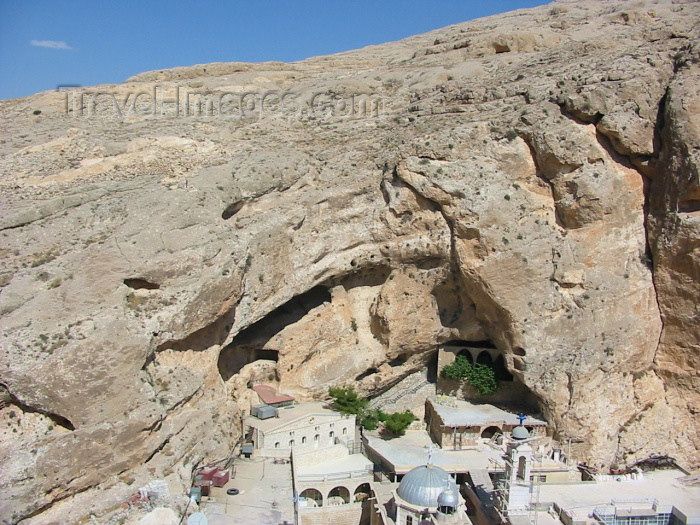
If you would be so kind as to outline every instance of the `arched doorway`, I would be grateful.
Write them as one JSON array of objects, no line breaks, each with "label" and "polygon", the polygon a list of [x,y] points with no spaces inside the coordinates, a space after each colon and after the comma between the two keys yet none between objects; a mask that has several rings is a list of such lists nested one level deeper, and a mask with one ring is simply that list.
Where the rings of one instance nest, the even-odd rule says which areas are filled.
[{"label": "arched doorway", "polygon": [[367,483],[363,483],[356,488],[354,492],[354,501],[358,502],[363,501],[369,499],[370,495],[370,485]]},{"label": "arched doorway", "polygon": [[483,438],[487,439],[491,439],[494,435],[498,434],[502,434],[502,430],[499,427],[495,426],[489,426],[482,431],[481,436]]},{"label": "arched doorway", "polygon": [[480,352],[478,356],[477,355],[476,363],[488,366],[493,367],[493,360],[489,352],[484,350],[484,351]]},{"label": "arched doorway", "polygon": [[470,364],[474,364],[474,359],[470,350],[466,348],[465,348],[461,350],[460,351],[458,355],[458,356],[462,356],[466,358],[469,362]]},{"label": "arched doorway", "polygon": [[310,488],[306,489],[300,494],[299,499],[300,506],[305,507],[322,507],[322,496],[321,492],[314,488]]},{"label": "arched doorway", "polygon": [[525,482],[526,464],[527,460],[526,460],[525,456],[520,456],[518,460],[518,464],[517,479]]},{"label": "arched doorway", "polygon": [[334,488],[329,492],[327,500],[327,505],[339,505],[346,504],[350,502],[350,495],[349,490],[345,487],[339,486]]}]

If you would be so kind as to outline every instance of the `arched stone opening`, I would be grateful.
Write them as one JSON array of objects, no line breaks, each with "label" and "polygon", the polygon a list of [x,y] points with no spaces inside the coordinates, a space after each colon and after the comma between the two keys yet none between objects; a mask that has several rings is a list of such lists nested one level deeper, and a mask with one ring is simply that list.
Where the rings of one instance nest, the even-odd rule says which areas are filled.
[{"label": "arched stone opening", "polygon": [[323,503],[323,498],[321,492],[314,488],[304,489],[300,495],[300,505],[307,507],[321,507]]},{"label": "arched stone opening", "polygon": [[466,358],[471,364],[474,364],[474,359],[472,353],[469,349],[465,348],[458,353],[458,356],[462,356]]},{"label": "arched stone opening", "polygon": [[527,460],[525,456],[520,456],[518,460],[517,479],[521,481],[525,481],[526,469],[527,464]]},{"label": "arched stone opening", "polygon": [[481,432],[481,438],[490,439],[495,435],[498,434],[503,434],[502,429],[496,426],[490,426],[486,428]]},{"label": "arched stone opening", "polygon": [[489,351],[483,350],[477,355],[476,363],[491,367],[493,367],[494,363],[493,359]]},{"label": "arched stone opening", "polygon": [[358,502],[366,500],[370,498],[371,492],[369,483],[362,483],[355,489],[354,494],[354,501]]},{"label": "arched stone opening", "polygon": [[332,489],[331,490],[328,495],[327,500],[327,505],[339,505],[346,504],[350,502],[350,493],[347,487],[339,486]]}]

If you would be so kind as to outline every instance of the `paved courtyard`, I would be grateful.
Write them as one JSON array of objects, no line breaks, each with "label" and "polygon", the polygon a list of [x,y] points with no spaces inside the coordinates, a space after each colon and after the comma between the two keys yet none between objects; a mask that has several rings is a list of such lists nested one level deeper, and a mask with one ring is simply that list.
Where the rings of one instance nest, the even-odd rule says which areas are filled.
[{"label": "paved courtyard", "polygon": [[[275,464],[273,458],[237,459],[235,475],[223,488],[212,488],[211,497],[202,501],[201,510],[207,515],[209,525],[251,524],[262,525],[278,525],[286,520],[290,523],[294,523],[294,511],[292,497],[292,477],[290,464]],[[231,497],[225,493],[228,488],[236,488],[241,492],[237,495]]]}]

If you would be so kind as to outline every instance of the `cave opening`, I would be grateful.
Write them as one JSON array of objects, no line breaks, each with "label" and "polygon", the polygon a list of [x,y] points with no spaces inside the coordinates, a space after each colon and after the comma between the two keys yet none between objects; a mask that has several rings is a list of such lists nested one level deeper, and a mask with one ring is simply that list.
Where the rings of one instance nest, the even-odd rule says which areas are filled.
[{"label": "cave opening", "polygon": [[244,206],[246,202],[243,200],[228,205],[222,212],[222,219],[227,220],[237,214]]},{"label": "cave opening", "polygon": [[401,366],[406,363],[407,359],[407,357],[405,354],[401,354],[388,362],[389,365],[393,367],[397,367]]},{"label": "cave opening", "polygon": [[327,288],[320,285],[294,297],[236,335],[230,343],[221,350],[217,363],[219,372],[223,380],[227,381],[236,374],[246,365],[258,360],[268,360],[277,362],[279,357],[279,349],[265,348],[269,341],[286,327],[297,322],[315,308],[331,301],[331,295]]},{"label": "cave opening", "polygon": [[135,289],[145,289],[150,290],[159,289],[160,285],[142,278],[128,278],[123,280],[123,283],[130,288]]},{"label": "cave opening", "polygon": [[372,367],[365,371],[360,374],[356,376],[355,381],[360,381],[365,378],[375,374],[379,372],[378,368]]},{"label": "cave opening", "polygon": [[[447,342],[438,349],[438,372],[451,363],[459,356],[463,356],[469,363],[487,366],[493,370],[498,387],[495,393],[487,395],[478,395],[467,383],[443,378],[438,375],[438,392],[459,397],[476,402],[484,402],[520,411],[537,411],[539,406],[536,397],[523,382],[513,374],[506,364],[506,355],[490,340],[471,341],[459,340],[453,340]],[[513,356],[513,361],[515,369],[522,358]],[[515,355],[524,355],[524,350],[516,347]]]}]

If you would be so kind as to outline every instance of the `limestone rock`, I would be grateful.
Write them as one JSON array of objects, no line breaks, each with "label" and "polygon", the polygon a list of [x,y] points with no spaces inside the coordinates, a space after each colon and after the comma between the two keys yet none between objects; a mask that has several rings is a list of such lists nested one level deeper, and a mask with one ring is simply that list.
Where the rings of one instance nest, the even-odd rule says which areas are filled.
[{"label": "limestone rock", "polygon": [[[77,523],[93,513],[107,521],[138,487],[157,477],[184,494],[194,466],[228,457],[241,436],[241,416],[256,399],[248,386],[265,381],[302,399],[323,398],[329,386],[352,384],[367,395],[378,395],[406,378],[427,378],[438,345],[451,341],[491,343],[513,376],[513,391],[535,402],[555,439],[571,443],[576,458],[601,467],[630,463],[653,454],[669,454],[688,467],[700,466],[698,352],[700,149],[699,6],[696,2],[645,1],[565,2],[468,22],[396,42],[290,64],[219,63],[143,73],[122,84],[99,87],[121,101],[139,92],[189,93],[208,114],[152,114],[147,95],[121,107],[91,98],[53,92],[0,102],[0,255],[1,390],[0,427],[1,523]],[[233,101],[245,93],[290,93],[288,106],[260,98],[238,107]]]}]

